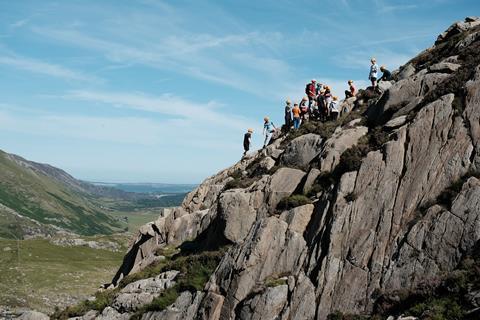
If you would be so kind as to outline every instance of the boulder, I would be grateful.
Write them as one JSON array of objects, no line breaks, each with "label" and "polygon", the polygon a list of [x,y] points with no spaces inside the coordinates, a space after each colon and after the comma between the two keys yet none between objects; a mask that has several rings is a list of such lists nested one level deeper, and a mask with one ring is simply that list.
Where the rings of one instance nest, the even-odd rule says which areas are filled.
[{"label": "boulder", "polygon": [[312,168],[309,172],[305,181],[303,188],[303,192],[304,194],[308,193],[314,184],[319,175],[320,175],[321,171],[315,168]]},{"label": "boulder", "polygon": [[224,223],[225,227],[223,233],[226,238],[234,243],[239,243],[243,241],[248,234],[249,231],[256,219],[256,212],[252,206],[251,207],[250,198],[251,194],[245,191],[239,190],[231,190],[220,195],[219,204],[219,217]]},{"label": "boulder", "polygon": [[162,311],[150,312],[143,314],[141,320],[154,320],[158,319],[167,320],[194,320],[200,304],[205,294],[199,291],[192,293],[188,291],[184,291],[186,292],[182,292],[175,302]]},{"label": "boulder", "polygon": [[297,188],[304,177],[306,173],[298,169],[286,168],[279,168],[271,178],[268,186],[265,191],[266,193],[267,203],[271,209],[275,209],[278,204],[282,199],[291,195]]},{"label": "boulder", "polygon": [[326,141],[322,152],[320,158],[320,172],[329,172],[334,169],[339,162],[341,154],[346,150],[357,144],[359,139],[363,136],[368,133],[368,128],[363,126],[358,126],[340,130],[334,133],[333,136]]},{"label": "boulder", "polygon": [[42,313],[37,311],[30,310],[22,313],[17,319],[22,320],[49,320],[50,318],[50,317]]},{"label": "boulder", "polygon": [[407,120],[407,116],[405,114],[404,116],[400,116],[390,120],[384,126],[385,128],[392,129],[400,127],[405,124]]},{"label": "boulder", "polygon": [[401,68],[397,76],[398,80],[403,80],[409,78],[415,74],[416,72],[416,70],[414,66],[410,63],[408,63]]},{"label": "boulder", "polygon": [[268,288],[262,293],[254,296],[253,298],[249,299],[243,303],[239,314],[238,319],[247,320],[278,319],[283,308],[287,301],[288,291],[288,285],[281,285],[274,287]]},{"label": "boulder", "polygon": [[126,320],[130,319],[131,315],[132,314],[126,313],[121,313],[117,311],[117,310],[113,308],[108,306],[102,312],[96,319],[99,320]]},{"label": "boulder", "polygon": [[208,292],[202,302],[201,307],[198,312],[196,319],[201,320],[220,320],[220,316],[222,307],[223,306],[224,298],[222,295],[217,294],[213,292]]},{"label": "boulder", "polygon": [[314,205],[310,204],[305,205],[297,207],[290,210],[284,212],[280,215],[280,219],[288,223],[288,228],[292,231],[302,234],[304,233],[309,222],[314,209]]},{"label": "boulder", "polygon": [[128,312],[134,311],[145,305],[150,303],[164,290],[171,287],[175,284],[174,280],[180,271],[173,270],[162,273],[156,277],[140,280],[129,284],[124,288],[120,292],[115,299],[114,303],[112,305],[117,311]]},{"label": "boulder", "polygon": [[306,134],[294,139],[290,143],[287,147],[281,158],[281,163],[286,166],[302,168],[306,167],[321,151],[322,138],[316,134]]},{"label": "boulder", "polygon": [[445,62],[441,62],[433,65],[429,67],[429,71],[433,73],[437,72],[440,73],[452,73],[459,69],[461,66],[461,65],[454,63]]}]

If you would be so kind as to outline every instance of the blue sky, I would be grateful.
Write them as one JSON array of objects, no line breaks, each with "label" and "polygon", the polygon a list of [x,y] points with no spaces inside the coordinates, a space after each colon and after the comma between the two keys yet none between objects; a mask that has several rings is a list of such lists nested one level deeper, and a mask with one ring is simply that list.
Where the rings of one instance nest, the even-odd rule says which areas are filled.
[{"label": "blue sky", "polygon": [[262,118],[268,114],[276,124],[281,124],[285,97],[297,100],[302,96],[305,84],[313,77],[331,85],[340,96],[348,79],[354,79],[359,87],[366,85],[370,57],[375,56],[379,62],[393,70],[424,49],[432,45],[437,35],[455,21],[470,15],[480,15],[480,1],[473,0],[390,1],[386,0],[264,1],[224,1],[90,0],[74,1],[26,0],[22,1],[0,0],[0,149],[63,168],[78,178],[97,181],[196,183],[238,160],[242,153],[243,134],[249,126],[255,129],[254,146],[261,145]]}]

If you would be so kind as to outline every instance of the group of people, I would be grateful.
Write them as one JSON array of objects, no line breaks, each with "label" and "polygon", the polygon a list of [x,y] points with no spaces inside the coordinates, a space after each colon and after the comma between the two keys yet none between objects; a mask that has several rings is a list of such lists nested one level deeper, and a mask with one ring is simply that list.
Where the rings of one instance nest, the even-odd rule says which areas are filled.
[{"label": "group of people", "polygon": [[[340,110],[340,104],[338,96],[332,94],[330,86],[323,84],[313,79],[305,87],[305,95],[299,103],[293,103],[287,98],[284,111],[285,127],[285,131],[293,130],[299,129],[302,123],[311,119],[322,121],[337,120],[341,113],[349,110]],[[372,58],[370,70],[368,78],[371,82],[373,91],[379,92],[378,83],[381,81],[390,81],[392,78],[391,72],[384,66],[378,67],[375,58]],[[264,147],[266,147],[273,134],[278,130],[269,118],[265,116],[263,129],[264,143]],[[244,136],[244,157],[250,149],[253,129],[248,129]],[[353,80],[349,80],[348,85],[349,89],[345,91],[345,99],[357,96],[357,91]],[[383,73],[379,78],[379,71]]]}]

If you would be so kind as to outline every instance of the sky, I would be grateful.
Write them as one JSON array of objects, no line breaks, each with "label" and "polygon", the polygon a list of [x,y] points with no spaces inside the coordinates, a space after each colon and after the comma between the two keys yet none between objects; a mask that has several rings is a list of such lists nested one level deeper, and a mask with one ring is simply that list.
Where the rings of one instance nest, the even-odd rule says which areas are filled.
[{"label": "sky", "polygon": [[480,15],[480,2],[476,0],[431,0],[427,1],[359,0],[288,1],[284,0],[203,1],[119,0],[0,0],[0,149],[35,161],[54,165],[83,180],[110,182],[196,183],[239,160],[243,151],[243,135],[249,127],[254,129],[253,144],[256,149],[262,144],[262,119],[268,115],[278,127],[282,124],[285,98],[297,101],[303,96],[305,84],[314,78],[333,87],[335,93],[342,97],[348,79],[353,79],[359,88],[366,87],[370,57],[374,57],[392,71],[434,43],[436,36],[454,22],[471,15]]}]

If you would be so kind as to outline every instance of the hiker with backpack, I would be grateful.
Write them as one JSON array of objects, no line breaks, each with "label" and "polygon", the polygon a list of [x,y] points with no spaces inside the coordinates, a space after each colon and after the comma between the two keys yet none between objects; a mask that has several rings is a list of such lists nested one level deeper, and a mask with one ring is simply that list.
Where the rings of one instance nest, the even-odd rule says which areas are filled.
[{"label": "hiker with backpack", "polygon": [[356,89],[353,83],[353,80],[348,80],[349,90],[346,90],[345,93],[345,98],[347,99],[356,95]]},{"label": "hiker with backpack", "polygon": [[301,111],[299,107],[298,103],[294,103],[294,106],[292,110],[293,118],[293,122],[294,128],[295,130],[299,128],[300,127],[301,119]]},{"label": "hiker with backpack", "polygon": [[378,80],[378,82],[383,81],[391,81],[392,79],[392,75],[390,71],[386,69],[386,67],[382,65],[380,68],[381,73],[382,71],[382,75]]},{"label": "hiker with backpack", "polygon": [[371,58],[371,65],[369,75],[369,79],[371,82],[373,89],[375,90],[377,85],[378,71],[378,65],[376,64],[376,60],[375,58]]},{"label": "hiker with backpack", "polygon": [[253,131],[253,129],[249,128],[251,129],[248,129],[247,133],[245,133],[243,142],[244,150],[243,156],[245,157],[250,148],[251,142],[251,138]]},{"label": "hiker with backpack", "polygon": [[287,131],[287,132],[291,129],[293,122],[292,116],[292,112],[291,101],[289,100],[286,101],[285,112],[285,116],[284,114],[285,120],[285,131]]},{"label": "hiker with backpack", "polygon": [[305,92],[308,98],[309,105],[309,109],[313,107],[311,106],[315,103],[316,97],[316,80],[312,78],[311,82],[306,85]]},{"label": "hiker with backpack", "polygon": [[269,119],[269,117],[265,117],[264,120],[263,136],[264,134],[265,136],[264,145],[263,147],[265,148],[267,146],[270,139],[273,133],[275,132],[276,128],[274,124]]}]

